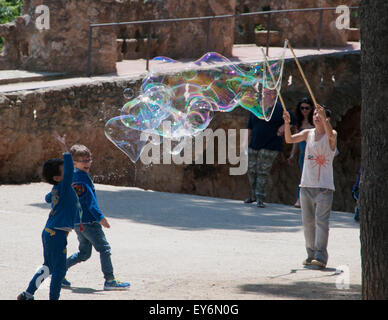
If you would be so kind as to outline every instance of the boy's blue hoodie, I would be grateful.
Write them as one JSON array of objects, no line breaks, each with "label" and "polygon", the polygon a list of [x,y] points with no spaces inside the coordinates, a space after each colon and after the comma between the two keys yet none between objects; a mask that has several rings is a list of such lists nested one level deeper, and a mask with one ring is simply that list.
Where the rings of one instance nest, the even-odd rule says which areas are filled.
[{"label": "boy's blue hoodie", "polygon": [[[94,185],[88,173],[76,168],[73,175],[73,187],[78,195],[83,212],[82,219],[82,223],[100,222],[104,217],[104,216],[99,207],[97,202],[97,198],[95,190]],[[79,218],[76,223],[80,223]]]},{"label": "boy's blue hoodie", "polygon": [[[82,208],[82,215],[76,215],[74,225],[81,224],[85,224],[95,222],[100,222],[104,217],[104,216],[99,207],[97,202],[97,198],[95,190],[94,185],[88,173],[85,172],[76,168],[75,167],[72,179],[72,186],[78,196],[79,201]],[[46,195],[46,202],[50,203],[52,200],[52,194],[50,193]]]},{"label": "boy's blue hoodie", "polygon": [[69,230],[74,228],[74,225],[81,214],[82,210],[77,195],[72,186],[73,171],[74,169],[72,157],[70,153],[63,153],[64,167],[64,172],[62,181],[58,184],[53,186],[51,193],[50,192],[51,211],[45,227],[52,229],[62,229]]}]

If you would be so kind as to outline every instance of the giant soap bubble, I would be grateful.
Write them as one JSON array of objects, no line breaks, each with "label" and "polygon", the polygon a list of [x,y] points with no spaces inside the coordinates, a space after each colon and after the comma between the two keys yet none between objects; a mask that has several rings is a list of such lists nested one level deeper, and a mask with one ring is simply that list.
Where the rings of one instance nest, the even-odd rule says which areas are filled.
[{"label": "giant soap bubble", "polygon": [[[121,114],[111,119],[106,123],[105,130],[106,137],[121,150],[134,162],[138,160],[144,147],[148,142],[148,136],[155,134],[179,143],[186,137],[192,137],[197,135],[207,128],[216,112],[230,112],[239,106],[251,112],[259,118],[270,121],[277,99],[280,88],[284,62],[283,57],[270,66],[273,78],[267,68],[265,62],[257,63],[244,70],[228,59],[216,52],[209,52],[187,66],[181,71],[163,73],[157,69],[148,73],[142,83],[139,95],[133,98],[122,106]],[[179,62],[166,57],[156,57],[153,61],[169,65],[178,66]],[[131,90],[124,90],[125,98],[130,96]],[[166,130],[166,123],[170,124]]]}]

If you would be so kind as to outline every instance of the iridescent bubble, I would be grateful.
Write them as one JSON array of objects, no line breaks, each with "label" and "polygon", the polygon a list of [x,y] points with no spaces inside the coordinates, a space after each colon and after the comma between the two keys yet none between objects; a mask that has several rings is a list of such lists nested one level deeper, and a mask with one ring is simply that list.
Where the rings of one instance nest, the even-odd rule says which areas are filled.
[{"label": "iridescent bubble", "polygon": [[125,121],[125,116],[121,116],[110,119],[106,124],[105,127],[105,134],[107,138],[123,152],[129,157],[132,162],[136,163],[140,156],[147,142],[142,135],[142,131],[136,130],[131,128],[124,125]]},{"label": "iridescent bubble", "polygon": [[214,116],[213,107],[210,100],[200,97],[191,99],[186,118],[186,124],[189,130],[194,134],[199,131],[202,131],[207,128],[213,117]]},{"label": "iridescent bubble", "polygon": [[124,98],[128,100],[133,98],[134,96],[134,92],[132,88],[125,88],[123,92],[123,94]]},{"label": "iridescent bubble", "polygon": [[[277,99],[281,84],[284,58],[270,65],[272,77],[264,62],[258,62],[248,69],[244,70],[228,59],[215,52],[209,52],[191,64],[182,71],[165,73],[151,71],[143,80],[138,97],[133,97],[133,90],[129,88],[124,90],[124,97],[132,96],[121,110],[121,116],[113,118],[107,122],[105,130],[107,137],[136,163],[148,139],[139,140],[142,132],[152,136],[157,135],[170,140],[173,146],[171,154],[178,154],[182,149],[184,145],[183,141],[185,137],[195,137],[208,127],[216,112],[230,112],[237,107],[241,107],[251,112],[259,118],[269,121],[272,115]],[[178,61],[165,57],[157,57],[152,60],[158,64],[157,69],[163,64],[179,65]],[[159,141],[150,143],[159,145]]]}]

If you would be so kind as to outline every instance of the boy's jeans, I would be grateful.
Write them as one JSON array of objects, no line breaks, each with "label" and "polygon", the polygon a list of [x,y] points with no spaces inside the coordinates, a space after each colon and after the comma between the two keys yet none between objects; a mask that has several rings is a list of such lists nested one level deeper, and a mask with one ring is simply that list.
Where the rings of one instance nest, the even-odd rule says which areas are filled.
[{"label": "boy's jeans", "polygon": [[329,220],[333,198],[333,192],[334,191],[322,188],[311,188],[301,187],[300,199],[302,214],[302,219],[307,253],[309,259],[316,259],[326,264],[328,260],[328,254],[327,250],[329,230]]},{"label": "boy's jeans", "polygon": [[50,300],[58,300],[60,295],[61,287],[62,282],[66,274],[66,254],[67,238],[68,232],[60,230],[45,228],[42,233],[42,237],[44,260],[43,266],[36,273],[30,282],[26,291],[32,295],[34,294],[42,282],[51,274],[50,291],[49,296]]},{"label": "boy's jeans", "polygon": [[83,225],[84,229],[81,233],[79,226],[76,226],[74,229],[77,235],[79,242],[79,252],[74,254],[68,258],[66,263],[67,269],[80,262],[85,261],[90,258],[92,251],[93,246],[100,254],[101,268],[104,275],[105,280],[110,281],[114,279],[112,262],[111,261],[111,249],[109,244],[106,239],[105,235],[100,224],[96,222],[91,223]]}]

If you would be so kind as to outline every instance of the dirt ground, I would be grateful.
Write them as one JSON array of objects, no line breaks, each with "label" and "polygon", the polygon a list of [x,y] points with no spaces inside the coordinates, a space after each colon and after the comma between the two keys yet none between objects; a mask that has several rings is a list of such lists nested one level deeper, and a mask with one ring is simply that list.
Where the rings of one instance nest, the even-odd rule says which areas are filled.
[{"label": "dirt ground", "polygon": [[[302,267],[302,261],[306,257],[300,210],[290,206],[269,203],[263,210],[234,200],[147,191],[135,188],[96,185],[100,205],[112,227],[104,230],[112,248],[112,259],[116,278],[132,283],[130,290],[122,292],[103,291],[103,279],[98,255],[95,250],[89,260],[68,270],[67,277],[73,288],[61,290],[61,300],[123,300],[171,300],[249,300],[264,299],[279,300],[322,299],[361,299],[361,278],[359,224],[355,222],[351,213],[333,212],[331,218],[329,244],[329,260],[327,268],[323,270]],[[0,300],[14,300],[19,293],[25,290],[34,273],[43,261],[41,238],[41,233],[49,212],[49,207],[44,202],[44,195],[50,191],[51,186],[42,182],[22,185],[0,185],[0,215],[2,231],[0,235]],[[35,295],[36,300],[48,300],[49,281],[45,280]],[[68,255],[77,252],[78,243],[73,231],[68,238]]]}]

